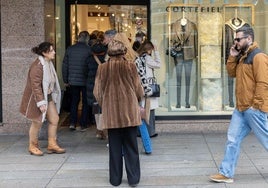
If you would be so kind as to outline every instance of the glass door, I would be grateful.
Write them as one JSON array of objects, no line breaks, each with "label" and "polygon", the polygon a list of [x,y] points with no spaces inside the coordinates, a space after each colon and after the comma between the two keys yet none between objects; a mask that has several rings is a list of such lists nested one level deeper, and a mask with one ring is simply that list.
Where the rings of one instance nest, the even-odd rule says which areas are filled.
[{"label": "glass door", "polygon": [[136,39],[137,33],[141,33],[146,38],[148,34],[147,29],[148,22],[147,11],[147,5],[102,5],[74,4],[70,6],[70,36],[71,44],[75,44],[79,32],[87,30],[90,34],[91,33],[96,30],[105,32],[106,30],[113,29],[117,30],[119,32],[125,32],[132,44]]}]

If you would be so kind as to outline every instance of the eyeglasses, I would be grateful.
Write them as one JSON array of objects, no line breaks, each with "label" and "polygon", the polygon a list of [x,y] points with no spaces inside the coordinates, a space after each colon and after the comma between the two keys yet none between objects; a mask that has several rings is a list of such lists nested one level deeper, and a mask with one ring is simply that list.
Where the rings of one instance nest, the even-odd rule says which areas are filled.
[{"label": "eyeglasses", "polygon": [[239,42],[243,39],[249,37],[247,36],[243,36],[245,37],[235,38],[234,37],[234,42],[237,41],[235,42]]}]

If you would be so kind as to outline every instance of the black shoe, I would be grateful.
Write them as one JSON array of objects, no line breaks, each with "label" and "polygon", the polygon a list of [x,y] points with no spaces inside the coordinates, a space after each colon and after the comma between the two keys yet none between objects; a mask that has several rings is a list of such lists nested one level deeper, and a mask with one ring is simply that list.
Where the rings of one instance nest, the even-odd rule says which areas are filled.
[{"label": "black shoe", "polygon": [[188,102],[185,107],[188,108],[190,108],[190,104]]},{"label": "black shoe", "polygon": [[129,184],[130,187],[137,187],[138,183],[134,184]]},{"label": "black shoe", "polygon": [[176,108],[181,108],[181,105],[178,103],[176,106]]},{"label": "black shoe", "polygon": [[156,133],[152,135],[151,134],[150,138],[157,137],[158,135],[158,133]]},{"label": "black shoe", "polygon": [[230,102],[229,105],[229,107],[234,107],[234,102]]},{"label": "black shoe", "polygon": [[85,132],[89,127],[86,126],[84,127],[85,126],[81,127],[80,132]]}]

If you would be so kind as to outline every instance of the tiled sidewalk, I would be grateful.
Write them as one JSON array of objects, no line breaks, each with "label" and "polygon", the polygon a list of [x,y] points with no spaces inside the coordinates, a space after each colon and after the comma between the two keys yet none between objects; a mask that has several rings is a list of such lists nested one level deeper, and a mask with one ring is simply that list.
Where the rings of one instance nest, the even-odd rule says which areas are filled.
[{"label": "tiled sidewalk", "polygon": [[[235,181],[233,184],[212,183],[208,179],[209,175],[217,172],[217,168],[223,156],[224,148],[226,137],[226,133],[181,133],[159,132],[159,136],[152,139],[153,145],[153,153],[150,155],[144,155],[140,138],[138,138],[139,143],[141,167],[141,180],[138,187],[147,187],[153,188],[157,187],[170,188],[199,188],[203,187],[210,188],[263,188],[268,187],[268,152],[266,152],[253,135],[248,136],[245,140],[242,145],[240,158],[236,172]],[[28,136],[4,135],[0,135],[0,188],[12,188],[65,187],[113,187],[109,184],[108,171],[108,148],[106,147],[107,141],[99,140],[95,138],[95,130],[94,126],[85,132],[70,132],[68,128],[62,127],[59,132],[60,145],[67,149],[67,153],[63,154],[46,154],[41,157],[32,156],[27,152],[28,142]],[[123,181],[120,187],[129,187],[124,173]],[[43,151],[45,151],[47,141],[43,140],[40,143]]]}]

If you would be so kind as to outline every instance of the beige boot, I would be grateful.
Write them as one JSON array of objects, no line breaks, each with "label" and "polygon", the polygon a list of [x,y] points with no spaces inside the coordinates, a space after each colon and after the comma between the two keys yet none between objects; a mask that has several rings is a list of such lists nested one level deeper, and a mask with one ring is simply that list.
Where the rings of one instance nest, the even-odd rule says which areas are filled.
[{"label": "beige boot", "polygon": [[65,153],[66,152],[64,148],[59,147],[57,143],[55,138],[48,138],[48,142],[47,153],[50,154],[54,153],[59,154]]},{"label": "beige boot", "polygon": [[39,156],[43,156],[43,153],[39,148],[37,139],[36,141],[30,141],[29,146],[29,151],[31,155]]},{"label": "beige boot", "polygon": [[42,156],[43,154],[43,152],[39,149],[38,140],[38,133],[42,124],[37,122],[35,122],[33,121],[29,130],[29,146],[28,151],[29,149],[30,154],[37,156]]}]

